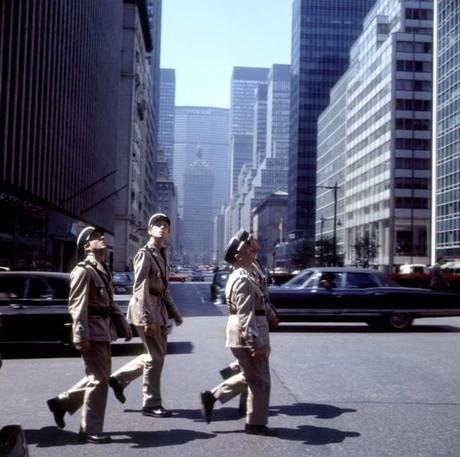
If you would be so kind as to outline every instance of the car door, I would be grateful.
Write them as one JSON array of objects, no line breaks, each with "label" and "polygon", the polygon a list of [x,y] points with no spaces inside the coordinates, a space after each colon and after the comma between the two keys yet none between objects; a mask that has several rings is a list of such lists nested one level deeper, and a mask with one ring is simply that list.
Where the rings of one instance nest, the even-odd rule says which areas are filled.
[{"label": "car door", "polygon": [[373,273],[361,272],[347,272],[345,279],[345,301],[346,303],[344,311],[347,315],[361,317],[372,316],[379,314],[386,299],[385,294],[385,289],[381,287]]},{"label": "car door", "polygon": [[22,317],[24,305],[26,304],[26,277],[22,276],[14,276],[9,273],[4,276],[0,276],[0,312],[1,316],[0,341],[13,341],[17,338],[23,338],[26,334],[20,324]]},{"label": "car door", "polygon": [[295,278],[281,287],[270,288],[270,298],[276,309],[278,314],[282,318],[297,320],[313,320],[326,316],[336,315],[339,311],[341,307],[342,293],[342,273],[332,273],[335,287],[329,289],[320,285],[321,273],[315,271],[308,276],[303,284],[300,284],[300,279]]}]

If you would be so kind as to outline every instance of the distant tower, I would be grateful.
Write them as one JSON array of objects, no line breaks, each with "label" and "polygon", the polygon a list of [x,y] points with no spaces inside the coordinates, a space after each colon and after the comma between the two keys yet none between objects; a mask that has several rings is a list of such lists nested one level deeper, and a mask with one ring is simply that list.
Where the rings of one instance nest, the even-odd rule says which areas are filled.
[{"label": "distant tower", "polygon": [[207,162],[203,160],[203,157],[200,145],[196,145],[196,160],[187,167],[184,173],[184,186],[183,190],[184,200],[183,235],[184,233],[183,244],[185,252],[189,257],[191,262],[196,264],[205,263],[211,263],[213,247],[212,239],[213,235],[213,214],[212,207],[213,197],[212,192],[214,181],[214,175]]}]

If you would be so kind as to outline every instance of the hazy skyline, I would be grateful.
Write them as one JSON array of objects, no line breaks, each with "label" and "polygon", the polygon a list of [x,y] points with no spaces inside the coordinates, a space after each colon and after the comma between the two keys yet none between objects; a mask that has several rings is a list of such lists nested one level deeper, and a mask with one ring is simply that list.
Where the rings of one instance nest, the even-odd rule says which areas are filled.
[{"label": "hazy skyline", "polygon": [[187,0],[163,0],[161,58],[161,68],[174,68],[176,72],[176,106],[204,106],[230,108],[230,83],[233,66],[270,67],[274,64],[290,64],[291,12],[292,0],[201,0],[194,2]]}]

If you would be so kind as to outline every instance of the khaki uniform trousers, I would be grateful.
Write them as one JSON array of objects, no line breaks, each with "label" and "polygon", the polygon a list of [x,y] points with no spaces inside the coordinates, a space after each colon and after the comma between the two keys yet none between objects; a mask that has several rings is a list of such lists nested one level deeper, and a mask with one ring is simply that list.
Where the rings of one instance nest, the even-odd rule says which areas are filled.
[{"label": "khaki uniform trousers", "polygon": [[82,355],[85,367],[86,377],[81,380],[66,392],[60,394],[58,398],[61,405],[68,413],[73,414],[82,406],[80,431],[90,434],[102,433],[108,393],[108,384],[111,368],[111,346],[109,342],[101,342],[91,341],[88,353]]},{"label": "khaki uniform trousers", "polygon": [[246,393],[248,389],[248,387],[244,373],[240,372],[236,374],[225,380],[217,386],[212,389],[211,392],[216,399],[221,403],[225,403],[237,396]]},{"label": "khaki uniform trousers", "polygon": [[[269,362],[269,350],[259,357],[252,357],[250,351],[244,348],[231,348],[232,352],[238,360],[239,364],[248,387],[247,411],[246,418],[246,423],[256,425],[266,425],[268,422],[268,412],[271,384]],[[241,375],[236,375],[229,379],[235,378]]]},{"label": "khaki uniform trousers", "polygon": [[114,372],[111,377],[116,379],[124,388],[136,378],[143,376],[143,407],[156,407],[162,405],[161,390],[161,375],[167,350],[167,331],[166,326],[161,326],[161,334],[158,336],[145,336],[143,326],[136,326],[137,333],[142,340],[144,344],[145,353],[140,355]]}]

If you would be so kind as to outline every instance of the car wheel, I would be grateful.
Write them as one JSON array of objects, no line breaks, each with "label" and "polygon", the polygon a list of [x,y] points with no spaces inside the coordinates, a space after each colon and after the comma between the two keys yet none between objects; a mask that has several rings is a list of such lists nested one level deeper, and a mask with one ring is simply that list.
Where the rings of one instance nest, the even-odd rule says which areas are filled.
[{"label": "car wheel", "polygon": [[392,330],[405,330],[409,328],[412,324],[413,318],[410,314],[406,313],[394,313],[384,318],[384,322],[386,327]]}]

